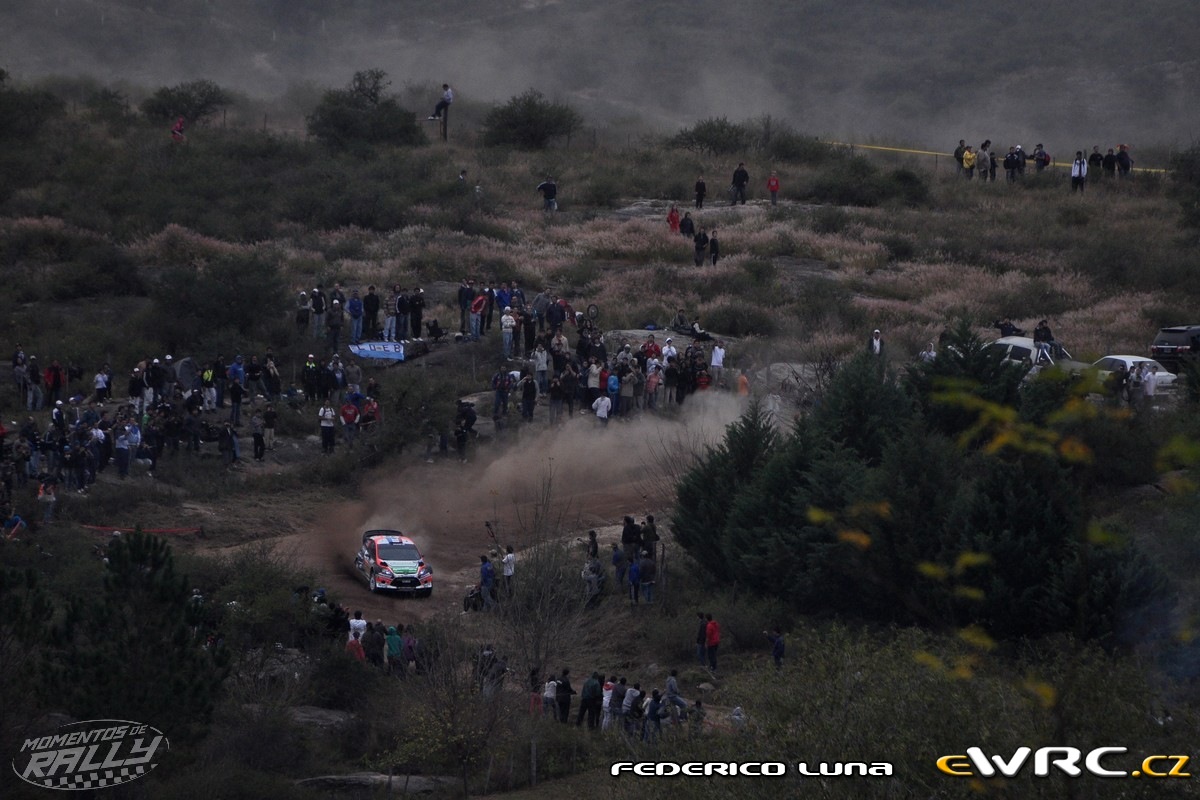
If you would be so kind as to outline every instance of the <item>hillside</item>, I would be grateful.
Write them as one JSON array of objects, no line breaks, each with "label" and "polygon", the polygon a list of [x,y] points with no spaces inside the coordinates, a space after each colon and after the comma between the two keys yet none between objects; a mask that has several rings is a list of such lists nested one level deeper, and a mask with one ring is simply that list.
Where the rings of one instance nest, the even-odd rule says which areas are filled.
[{"label": "hillside", "polygon": [[[112,95],[57,97],[42,90],[87,88],[84,81],[0,84],[0,144],[0,337],[45,385],[42,408],[27,409],[6,358],[0,485],[29,525],[0,546],[0,750],[11,752],[69,718],[142,721],[168,733],[171,753],[131,793],[177,800],[381,797],[384,789],[324,789],[335,783],[442,778],[438,798],[510,791],[588,799],[797,796],[970,798],[983,789],[1038,800],[1103,795],[1115,780],[1021,777],[984,785],[938,773],[937,758],[976,744],[1000,755],[1044,745],[1129,748],[1104,764],[1133,770],[1145,753],[1189,753],[1197,726],[1198,372],[1184,367],[1172,392],[1122,393],[1093,371],[1038,371],[984,350],[1000,317],[1028,329],[1044,318],[1077,360],[1146,352],[1160,325],[1196,322],[1198,242],[1173,193],[1188,169],[1095,179],[1074,193],[1061,166],[1013,182],[969,182],[919,156],[832,147],[759,119],[735,152],[689,150],[657,135],[528,151],[462,139],[340,142],[239,122],[188,125],[183,139]],[[627,412],[601,423],[585,382],[561,414],[552,388],[535,398],[530,373],[503,399],[506,376],[538,367],[536,320],[505,353],[502,298],[477,342],[447,340],[403,364],[364,363],[359,385],[380,404],[369,429],[320,423],[355,418],[347,330],[313,323],[310,293],[401,289],[408,305],[457,333],[465,278],[480,287],[520,284],[532,306],[543,289],[594,316],[599,342],[578,318],[546,379],[571,380],[567,362],[608,361]],[[593,670],[653,692],[674,676],[700,723],[596,730],[554,722],[530,690],[569,667],[576,692]],[[708,779],[661,781],[608,773],[624,761],[889,762],[887,779]],[[365,528],[411,534],[436,586],[429,599],[373,595],[354,565]],[[619,588],[610,549],[651,513],[659,517],[652,601]],[[358,660],[336,607],[414,636],[389,663]],[[169,356],[219,365],[148,410],[130,411]],[[518,565],[496,613],[463,611],[464,594],[512,544]],[[675,380],[629,397],[669,336],[676,341]],[[701,253],[666,222],[675,203],[721,244]],[[277,395],[276,446],[251,455],[262,395]],[[720,366],[712,343],[662,329],[679,309],[728,344]],[[606,587],[594,595],[582,571],[586,532],[596,529]],[[746,204],[730,204],[725,182],[743,159],[751,173]],[[713,614],[721,637],[700,656],[696,613]],[[145,447],[107,464],[103,441],[129,443],[135,423]],[[69,372],[58,407],[41,366],[57,359]],[[36,427],[42,466],[22,482],[23,448]],[[4,771],[3,797],[41,797],[45,792]],[[1124,781],[1122,797],[1162,797],[1163,782]],[[114,392],[93,410],[87,398],[107,364]],[[558,208],[547,212],[535,186],[555,176]],[[249,377],[256,357],[277,367],[279,383]],[[226,375],[226,405],[199,410],[218,382]],[[787,637],[780,669],[772,661],[770,630]],[[232,385],[244,371],[252,396],[234,406]],[[691,198],[699,172],[712,192],[702,209]],[[477,437],[457,434],[473,399]],[[777,206],[765,194],[771,170],[783,182]],[[57,479],[57,503],[36,499]]]},{"label": "hillside", "polygon": [[701,117],[726,115],[735,119],[770,113],[817,135],[866,137],[949,148],[960,138],[1046,145],[1059,152],[1091,144],[1187,145],[1200,120],[1192,99],[1200,92],[1200,61],[1189,43],[1200,35],[1200,8],[1186,0],[1149,0],[1133,9],[1111,0],[1081,6],[1069,0],[1052,0],[1022,9],[981,2],[830,0],[778,3],[756,0],[731,6],[716,0],[590,3],[583,0],[474,2],[295,2],[58,0],[36,3],[9,3],[0,9],[0,65],[22,78],[80,73],[150,87],[203,76],[256,95],[275,95],[307,81],[340,86],[356,68],[381,67],[401,81],[432,87],[449,80],[464,98],[490,103],[533,86],[583,105],[594,120],[634,117],[646,125],[668,129]]}]

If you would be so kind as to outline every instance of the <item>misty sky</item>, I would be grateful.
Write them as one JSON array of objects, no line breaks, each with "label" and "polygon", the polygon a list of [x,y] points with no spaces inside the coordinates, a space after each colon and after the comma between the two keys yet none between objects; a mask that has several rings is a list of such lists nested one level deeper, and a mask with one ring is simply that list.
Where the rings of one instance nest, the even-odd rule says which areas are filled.
[{"label": "misty sky", "polygon": [[1053,0],[1016,8],[975,0],[795,0],[791,2],[704,0],[654,2],[575,0],[400,0],[0,0],[0,64],[20,79],[79,74],[151,87],[202,77],[260,96],[275,96],[303,80],[341,87],[356,69],[385,68],[397,84],[451,82],[462,97],[485,101],[503,100],[531,86],[573,104],[595,125],[613,117],[634,118],[664,132],[712,115],[738,120],[767,113],[788,119],[803,131],[827,137],[950,148],[959,139],[1046,145],[1058,155],[1091,144],[1134,143],[1189,144],[1198,128],[1200,4],[1187,0],[1145,0],[1139,4]]}]

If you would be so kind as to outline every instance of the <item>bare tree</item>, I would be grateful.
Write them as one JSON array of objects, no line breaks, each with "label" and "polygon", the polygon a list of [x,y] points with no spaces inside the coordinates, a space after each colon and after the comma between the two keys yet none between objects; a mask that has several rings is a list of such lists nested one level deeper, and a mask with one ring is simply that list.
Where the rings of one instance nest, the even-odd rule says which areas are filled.
[{"label": "bare tree", "polygon": [[[391,773],[397,767],[409,771],[418,766],[428,770],[429,764],[455,765],[461,777],[464,797],[469,796],[471,772],[479,767],[493,746],[493,739],[509,712],[502,700],[503,665],[497,666],[482,690],[478,678],[477,649],[456,621],[446,620],[441,624],[427,628],[421,641],[418,668],[409,680],[409,690],[396,697],[406,706],[399,710],[407,724],[397,733],[394,743],[375,761]],[[422,732],[420,736],[412,736],[414,729]]]},{"label": "bare tree", "polygon": [[562,652],[563,642],[572,640],[582,622],[585,612],[584,579],[580,576],[585,563],[585,555],[574,542],[564,540],[564,534],[576,528],[578,521],[569,522],[569,505],[555,503],[553,495],[553,468],[547,468],[532,503],[524,510],[517,508],[517,526],[522,547],[518,557],[511,592],[505,597],[503,585],[498,615],[503,632],[503,641],[514,658],[514,663],[524,666],[526,676],[532,669],[544,676],[546,666]]}]

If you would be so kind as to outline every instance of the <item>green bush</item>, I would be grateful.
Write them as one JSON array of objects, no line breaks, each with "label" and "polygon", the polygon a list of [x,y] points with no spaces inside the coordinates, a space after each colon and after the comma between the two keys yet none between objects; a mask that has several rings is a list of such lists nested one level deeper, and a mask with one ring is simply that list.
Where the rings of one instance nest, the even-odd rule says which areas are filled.
[{"label": "green bush", "polygon": [[737,337],[759,335],[771,335],[776,331],[777,321],[775,310],[758,304],[750,304],[738,302],[727,302],[706,310],[703,322],[705,328],[725,335]]},{"label": "green bush", "polygon": [[[1017,444],[991,452],[961,447],[915,414],[898,386],[866,353],[842,366],[811,416],[800,420],[789,437],[777,439],[755,408],[729,428],[722,444],[708,451],[678,484],[678,513],[673,522],[679,543],[706,569],[726,583],[749,589],[764,597],[784,597],[799,610],[938,627],[978,624],[1001,637],[1037,636],[1056,631],[1076,631],[1100,640],[1116,635],[1139,609],[1169,597],[1164,577],[1129,546],[1103,551],[1087,544],[1086,506],[1071,465],[1060,465],[1052,455]],[[965,553],[983,554],[977,563],[960,561]]]},{"label": "green bush", "polygon": [[221,257],[202,265],[172,265],[163,270],[148,289],[158,315],[154,326],[159,330],[168,329],[181,341],[193,342],[198,347],[212,344],[218,336],[232,333],[244,340],[261,336],[278,316],[278,310],[285,308],[283,282],[274,263],[258,255]]},{"label": "green bush", "polygon": [[26,140],[36,136],[46,123],[55,118],[64,115],[65,105],[61,99],[46,91],[12,88],[8,81],[8,73],[0,68],[0,141],[11,140]]},{"label": "green bush", "polygon": [[923,176],[907,168],[895,169],[883,175],[871,162],[861,156],[855,156],[845,160],[835,162],[826,167],[811,185],[809,195],[817,201],[840,205],[875,206],[893,200],[908,206],[922,205],[928,202],[930,195],[929,183]]},{"label": "green bush", "polygon": [[1187,150],[1172,155],[1170,165],[1170,178],[1169,193],[1179,203],[1182,214],[1182,222],[1191,230],[1193,237],[1200,237],[1200,144],[1195,144]]},{"label": "green bush", "polygon": [[824,143],[813,137],[785,131],[773,136],[764,150],[764,155],[774,160],[803,164],[809,166],[821,165],[839,158],[839,152],[832,146]]},{"label": "green bush", "polygon": [[483,143],[491,147],[509,146],[530,150],[543,150],[556,138],[568,137],[582,128],[583,120],[579,113],[566,104],[548,100],[538,91],[531,89],[510,99],[507,103],[495,107],[488,112],[483,122]]},{"label": "green bush", "polygon": [[418,127],[415,114],[401,107],[395,97],[383,93],[390,84],[382,70],[374,69],[356,72],[346,90],[328,90],[311,114],[307,118],[308,133],[331,148],[343,150],[375,145],[394,145],[407,146],[424,144],[427,140],[423,131]]},{"label": "green bush", "polygon": [[141,104],[142,113],[149,118],[163,121],[172,120],[180,115],[190,124],[200,123],[231,103],[233,99],[225,90],[210,80],[197,80],[179,84],[172,87],[161,87]]},{"label": "green bush", "polygon": [[725,117],[701,120],[691,127],[683,129],[667,142],[668,146],[709,155],[724,155],[748,151],[751,137],[745,126],[731,122]]},{"label": "green bush", "polygon": [[847,212],[838,207],[826,207],[817,209],[812,216],[811,226],[815,232],[823,234],[837,234],[843,232],[851,224],[851,217]]}]

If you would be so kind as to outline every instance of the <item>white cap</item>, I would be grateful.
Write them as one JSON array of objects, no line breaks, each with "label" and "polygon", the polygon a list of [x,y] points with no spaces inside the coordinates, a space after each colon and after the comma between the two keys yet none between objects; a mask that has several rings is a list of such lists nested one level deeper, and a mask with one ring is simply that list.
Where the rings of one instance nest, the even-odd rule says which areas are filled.
[{"label": "white cap", "polygon": [[63,401],[59,400],[56,401],[56,406],[60,406],[63,405]]},{"label": "white cap", "polygon": [[159,364],[160,362],[161,361],[157,358],[156,358],[151,362],[154,364]]}]

